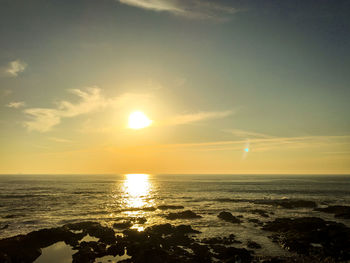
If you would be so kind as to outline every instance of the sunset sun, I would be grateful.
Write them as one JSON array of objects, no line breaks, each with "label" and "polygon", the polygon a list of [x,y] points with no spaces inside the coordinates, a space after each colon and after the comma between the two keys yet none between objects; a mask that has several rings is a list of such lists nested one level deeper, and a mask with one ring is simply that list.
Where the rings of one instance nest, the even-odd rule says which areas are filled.
[{"label": "sunset sun", "polygon": [[136,112],[132,112],[129,116],[128,127],[132,129],[141,129],[150,126],[152,122],[143,112],[139,111],[134,111]]}]

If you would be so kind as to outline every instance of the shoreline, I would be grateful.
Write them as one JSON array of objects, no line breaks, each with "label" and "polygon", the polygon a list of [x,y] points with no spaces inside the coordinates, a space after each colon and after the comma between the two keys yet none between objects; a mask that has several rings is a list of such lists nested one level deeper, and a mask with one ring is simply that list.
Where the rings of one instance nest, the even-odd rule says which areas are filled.
[{"label": "shoreline", "polygon": [[[128,221],[117,222],[111,227],[102,225],[98,222],[86,221],[66,224],[59,227],[49,228],[33,231],[25,235],[18,235],[0,240],[0,262],[8,263],[23,262],[44,262],[43,257],[50,257],[54,248],[61,247],[68,257],[71,252],[71,261],[63,262],[106,262],[138,262],[261,262],[348,262],[350,258],[350,248],[346,245],[350,243],[350,228],[342,223],[323,219],[316,217],[297,217],[293,218],[279,217],[272,219],[264,210],[256,209],[251,211],[261,217],[269,220],[249,219],[234,215],[227,211],[222,211],[216,215],[217,222],[231,224],[233,230],[239,227],[242,222],[248,221],[253,224],[256,229],[264,232],[271,241],[287,252],[285,256],[261,255],[257,252],[265,245],[259,242],[258,238],[245,241],[233,233],[228,233],[224,236],[205,238],[200,237],[201,232],[187,222],[195,222],[202,216],[182,207],[169,205],[159,208],[168,211],[166,217],[175,223],[156,224],[145,228],[140,231],[131,228],[134,224],[143,225],[148,219],[130,217]],[[350,206],[337,206],[317,207],[312,201],[298,200],[272,200],[269,205],[277,205],[285,209],[292,209],[301,206],[324,213],[334,215],[334,218],[350,219]]]}]

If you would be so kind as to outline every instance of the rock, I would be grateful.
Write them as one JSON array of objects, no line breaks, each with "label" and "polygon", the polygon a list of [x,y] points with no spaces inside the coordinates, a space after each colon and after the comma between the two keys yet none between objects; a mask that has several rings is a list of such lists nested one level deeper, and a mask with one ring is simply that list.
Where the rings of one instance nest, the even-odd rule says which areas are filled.
[{"label": "rock", "polygon": [[107,248],[107,254],[115,256],[119,255],[120,256],[124,255],[125,253],[125,249],[123,245],[119,244],[114,244]]},{"label": "rock", "polygon": [[260,209],[256,209],[249,211],[254,214],[258,214],[263,217],[269,217],[269,214],[268,216],[267,211]]},{"label": "rock", "polygon": [[235,235],[233,234],[231,234],[227,237],[220,238],[222,237],[205,238],[202,240],[201,241],[202,243],[209,244],[211,246],[219,244],[222,245],[231,245],[235,243],[241,243],[241,242],[235,239]]},{"label": "rock", "polygon": [[261,245],[253,241],[248,241],[247,243],[247,247],[253,249],[260,249],[261,247]]},{"label": "rock", "polygon": [[192,257],[193,258],[193,262],[197,262],[210,263],[212,262],[211,258],[214,256],[210,251],[210,250],[208,247],[208,246],[195,243],[191,244],[190,247],[194,254]]},{"label": "rock", "polygon": [[333,258],[336,261],[343,261],[350,260],[350,229],[343,224],[329,221],[324,221],[323,219],[312,217],[304,217],[295,219],[285,218],[278,218],[273,221],[268,222],[264,225],[263,230],[275,232],[278,234],[271,237],[274,238],[278,241],[283,248],[302,255],[308,255],[317,256],[320,260],[329,257]]},{"label": "rock", "polygon": [[165,263],[163,262],[175,263],[179,262],[176,258],[175,256],[172,256],[164,250],[160,248],[147,248],[149,249],[144,249],[139,251],[133,255],[132,260],[132,262],[137,263]]},{"label": "rock", "polygon": [[175,227],[175,231],[178,233],[185,234],[196,233],[200,233],[202,232],[192,229],[193,228],[189,225],[180,225]]},{"label": "rock", "polygon": [[133,225],[132,222],[128,221],[123,221],[125,222],[115,223],[114,222],[113,227],[119,229],[125,229],[129,228]]},{"label": "rock", "polygon": [[167,235],[172,234],[175,230],[175,229],[171,224],[167,223],[165,224],[155,225],[147,228],[145,229],[145,233],[156,235]]},{"label": "rock", "polygon": [[145,229],[145,233],[153,235],[167,235],[174,234],[174,233],[183,235],[193,233],[200,233],[200,231],[194,230],[190,225],[186,225],[172,226],[172,225],[168,223],[166,224],[156,225],[149,227]]},{"label": "rock", "polygon": [[156,207],[161,210],[177,209],[184,209],[184,206],[170,205],[163,205]]},{"label": "rock", "polygon": [[44,229],[40,230],[31,232],[26,235],[20,235],[0,240],[0,252],[10,258],[12,260],[9,262],[32,262],[41,255],[41,248],[49,246],[57,242],[62,241],[67,243],[75,241],[81,239],[83,235],[81,234],[75,234],[63,227],[58,228]]},{"label": "rock", "polygon": [[249,219],[248,220],[248,221],[257,225],[262,226],[263,225],[263,221],[262,223],[259,219],[251,218]]},{"label": "rock", "polygon": [[[93,258],[100,257],[102,257],[106,255],[106,244],[102,242],[91,241],[87,242],[84,241],[80,243],[78,248],[79,252],[80,250],[89,251],[93,251]],[[87,246],[90,249],[86,249]],[[90,252],[89,253],[90,255]]]},{"label": "rock", "polygon": [[87,221],[87,222],[74,223],[65,225],[63,226],[71,230],[83,230],[83,233],[88,234],[95,237],[100,239],[100,241],[105,242],[108,244],[112,244],[115,240],[115,233],[112,228],[102,226],[102,225],[96,222]]},{"label": "rock", "polygon": [[218,219],[219,218],[225,221],[233,223],[239,223],[237,224],[241,223],[241,220],[238,218],[232,215],[230,212],[223,211],[218,215]]},{"label": "rock", "polygon": [[144,217],[139,217],[131,220],[134,221],[132,222],[139,224],[143,224],[147,222],[147,219]]},{"label": "rock", "polygon": [[221,247],[215,251],[219,254],[214,257],[218,258],[222,262],[234,262],[249,263],[251,262],[253,258],[250,251],[247,250],[243,248],[227,247]]},{"label": "rock", "polygon": [[85,246],[81,248],[80,248],[78,252],[72,255],[72,263],[93,263],[95,260],[96,255],[95,254],[93,250],[89,246]]},{"label": "rock", "polygon": [[176,213],[168,213],[170,214],[166,215],[166,218],[171,220],[180,219],[193,219],[202,218],[202,216],[198,215],[197,214],[190,210],[185,210],[187,211],[184,211]]},{"label": "rock", "polygon": [[350,206],[346,206],[336,205],[334,206],[329,206],[325,208],[316,208],[313,210],[318,211],[319,211],[327,213],[332,213],[337,218],[350,219]]}]

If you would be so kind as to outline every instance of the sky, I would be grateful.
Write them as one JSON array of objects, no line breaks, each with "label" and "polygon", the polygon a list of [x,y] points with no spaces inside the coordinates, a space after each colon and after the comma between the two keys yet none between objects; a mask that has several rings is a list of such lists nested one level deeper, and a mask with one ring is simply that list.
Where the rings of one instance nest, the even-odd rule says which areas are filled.
[{"label": "sky", "polygon": [[[117,173],[254,174],[350,174],[350,169],[350,54],[350,2],[329,0],[278,1],[170,0],[0,0],[0,174],[113,174]],[[128,116],[135,111],[142,111],[152,122],[151,126],[133,131],[128,126]]]}]

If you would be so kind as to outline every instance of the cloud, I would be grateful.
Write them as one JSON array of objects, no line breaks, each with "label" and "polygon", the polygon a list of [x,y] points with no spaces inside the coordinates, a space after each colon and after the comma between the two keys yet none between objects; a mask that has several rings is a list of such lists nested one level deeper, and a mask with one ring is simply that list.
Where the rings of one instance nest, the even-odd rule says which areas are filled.
[{"label": "cloud", "polygon": [[80,100],[74,102],[66,100],[62,100],[56,104],[56,107],[50,108],[28,108],[24,110],[24,112],[30,120],[24,121],[24,126],[30,131],[48,132],[55,126],[61,123],[62,119],[66,118],[70,118],[98,111],[108,107],[117,107],[128,106],[135,102],[140,103],[144,100],[149,98],[151,95],[143,94],[126,93],[119,96],[106,98],[102,93],[100,88],[96,87],[90,87],[83,90],[79,89],[72,89],[67,91],[74,95]]},{"label": "cloud", "polygon": [[230,133],[236,137],[243,138],[273,138],[273,136],[261,133],[260,133],[249,131],[237,129],[230,129],[228,130],[224,130],[224,132],[226,132]]},{"label": "cloud", "polygon": [[227,111],[219,111],[205,112],[201,112],[190,114],[177,115],[168,120],[165,124],[168,125],[180,125],[201,121],[211,119],[217,119],[226,117],[231,115],[234,113],[233,112],[229,110]]},{"label": "cloud", "polygon": [[237,12],[238,10],[232,7],[221,4],[217,1],[201,0],[116,0],[123,4],[133,6],[144,9],[160,12],[167,12],[175,15],[198,19],[204,19],[225,20],[231,15]]},{"label": "cloud", "polygon": [[27,68],[27,64],[24,62],[20,60],[16,60],[12,61],[2,70],[5,75],[12,77],[16,77]]},{"label": "cloud", "polygon": [[48,139],[55,142],[62,143],[71,143],[72,141],[73,140],[63,139],[65,138],[53,137],[49,137]]},{"label": "cloud", "polygon": [[[328,147],[346,147],[350,148],[350,135],[345,135],[341,136],[306,136],[284,137],[258,138],[253,139],[249,139],[250,147],[253,152],[259,152],[275,150],[300,149],[313,149]],[[161,146],[167,148],[180,149],[186,149],[198,151],[243,151],[247,144],[247,140],[241,139],[236,140],[220,141],[214,141],[194,143],[172,144],[163,145]]]},{"label": "cloud", "polygon": [[29,130],[34,130],[42,132],[46,132],[50,130],[54,126],[60,123],[61,121],[62,115],[61,117],[60,111],[52,109],[44,108],[29,108],[31,109],[26,109],[24,112],[32,119],[29,121],[24,122],[24,126]]},{"label": "cloud", "polygon": [[42,132],[47,132],[60,123],[62,118],[69,118],[95,111],[106,106],[108,102],[101,94],[101,90],[97,87],[89,87],[85,91],[77,89],[68,90],[73,94],[79,97],[81,99],[76,103],[71,102],[65,100],[58,103],[57,107],[52,109],[50,108],[29,108],[24,110],[24,112],[31,120],[24,122],[24,126],[29,130],[34,130]]},{"label": "cloud", "polygon": [[11,102],[4,106],[11,108],[13,108],[17,109],[25,106],[25,102],[21,101],[15,102],[16,101],[12,102]]}]

